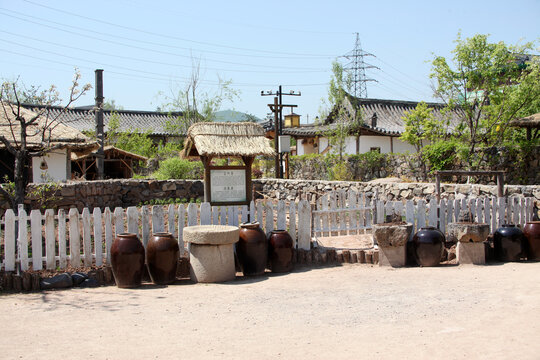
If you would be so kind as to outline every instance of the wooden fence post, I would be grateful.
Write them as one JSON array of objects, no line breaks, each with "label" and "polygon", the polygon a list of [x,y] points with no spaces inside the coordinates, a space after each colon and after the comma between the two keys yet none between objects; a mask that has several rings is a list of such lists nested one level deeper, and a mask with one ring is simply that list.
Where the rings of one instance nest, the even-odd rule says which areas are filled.
[{"label": "wooden fence post", "polygon": [[298,214],[298,249],[309,250],[311,249],[311,208],[309,202],[305,200],[301,200],[299,203]]}]

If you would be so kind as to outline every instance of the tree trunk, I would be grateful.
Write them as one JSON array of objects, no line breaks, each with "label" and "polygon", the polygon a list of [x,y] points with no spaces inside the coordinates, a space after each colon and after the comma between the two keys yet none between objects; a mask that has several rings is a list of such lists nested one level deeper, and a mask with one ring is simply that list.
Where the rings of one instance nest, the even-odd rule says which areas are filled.
[{"label": "tree trunk", "polygon": [[23,204],[26,194],[26,188],[28,184],[28,153],[26,149],[20,149],[17,153],[15,157],[14,179],[15,187],[15,194],[12,205],[15,210],[18,204]]}]

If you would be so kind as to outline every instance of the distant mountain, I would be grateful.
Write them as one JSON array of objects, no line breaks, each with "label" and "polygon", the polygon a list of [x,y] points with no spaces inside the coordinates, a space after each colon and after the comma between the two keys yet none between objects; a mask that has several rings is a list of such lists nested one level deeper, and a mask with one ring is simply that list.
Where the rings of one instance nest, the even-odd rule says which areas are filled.
[{"label": "distant mountain", "polygon": [[257,122],[261,122],[262,120],[256,116],[232,110],[222,110],[224,111],[219,111],[214,114],[215,117],[214,122],[240,122],[251,121],[255,120]]}]

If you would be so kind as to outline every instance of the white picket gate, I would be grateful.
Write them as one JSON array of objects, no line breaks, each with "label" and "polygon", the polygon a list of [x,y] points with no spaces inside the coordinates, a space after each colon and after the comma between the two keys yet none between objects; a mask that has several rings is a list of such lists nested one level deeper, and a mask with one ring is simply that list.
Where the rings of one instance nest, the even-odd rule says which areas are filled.
[{"label": "white picket gate", "polygon": [[330,236],[347,235],[358,234],[370,229],[373,222],[373,215],[375,208],[371,199],[367,199],[365,194],[358,194],[352,190],[347,192],[343,191],[333,192],[324,195],[317,201],[316,210],[313,211],[313,236],[325,237]]},{"label": "white picket gate", "polygon": [[0,236],[3,241],[0,248],[1,270],[14,271],[18,263],[22,271],[28,270],[31,265],[34,270],[49,269],[65,269],[69,264],[74,267],[94,265],[99,266],[110,262],[110,249],[115,234],[126,232],[137,233],[145,247],[152,233],[167,231],[171,233],[177,238],[181,249],[185,249],[183,239],[183,230],[185,226],[214,224],[233,225],[256,220],[267,234],[276,229],[287,229],[293,239],[294,246],[303,249],[309,249],[311,244],[311,208],[307,201],[286,205],[284,201],[280,201],[275,204],[271,200],[265,201],[251,202],[250,206],[212,206],[208,203],[164,206],[116,208],[112,211],[108,207],[102,212],[99,208],[95,208],[92,213],[86,208],[80,213],[74,207],[67,212],[61,209],[56,214],[50,209],[43,214],[38,210],[32,210],[29,216],[21,206],[17,214],[11,209],[7,210],[2,221],[4,232]]}]

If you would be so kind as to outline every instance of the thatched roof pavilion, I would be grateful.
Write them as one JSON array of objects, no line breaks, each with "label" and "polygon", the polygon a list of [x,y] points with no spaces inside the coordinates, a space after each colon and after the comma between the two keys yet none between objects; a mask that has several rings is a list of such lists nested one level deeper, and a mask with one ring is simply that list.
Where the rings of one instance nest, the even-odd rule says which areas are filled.
[{"label": "thatched roof pavilion", "polygon": [[[539,129],[540,129],[540,113],[537,113],[530,116],[510,121],[510,125],[516,127],[526,128],[527,130],[527,139],[530,140],[532,139],[532,129]],[[535,136],[535,138],[538,133],[538,130],[537,131]]]},{"label": "thatched roof pavilion", "polygon": [[192,125],[188,131],[183,153],[184,157],[204,156],[207,157],[226,157],[230,156],[247,157],[253,157],[260,155],[275,156],[275,152],[265,134],[264,128],[258,124],[246,122],[240,123],[222,123],[200,122]]},{"label": "thatched roof pavilion", "polygon": [[[265,131],[263,127],[257,124],[248,122],[238,123],[216,123],[203,122],[194,124],[189,128],[182,155],[184,157],[200,157],[205,169],[204,181],[205,201],[215,205],[221,204],[230,205],[249,204],[253,197],[252,178],[251,169],[255,156],[260,155],[275,156],[274,150],[270,145],[270,141],[265,136]],[[212,165],[212,158],[219,157],[231,157],[241,157],[245,165],[241,166],[218,166]]]}]

